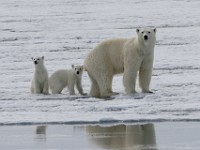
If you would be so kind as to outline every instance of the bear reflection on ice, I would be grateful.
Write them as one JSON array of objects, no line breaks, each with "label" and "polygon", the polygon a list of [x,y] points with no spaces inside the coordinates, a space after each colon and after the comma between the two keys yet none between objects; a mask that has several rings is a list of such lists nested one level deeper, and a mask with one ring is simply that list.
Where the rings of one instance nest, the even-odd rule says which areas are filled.
[{"label": "bear reflection on ice", "polygon": [[86,131],[88,134],[90,140],[97,145],[104,148],[105,149],[135,149],[140,150],[147,149],[156,150],[156,141],[154,125],[152,124],[144,124],[142,125],[117,125],[108,127],[97,125],[92,125],[86,126]]}]

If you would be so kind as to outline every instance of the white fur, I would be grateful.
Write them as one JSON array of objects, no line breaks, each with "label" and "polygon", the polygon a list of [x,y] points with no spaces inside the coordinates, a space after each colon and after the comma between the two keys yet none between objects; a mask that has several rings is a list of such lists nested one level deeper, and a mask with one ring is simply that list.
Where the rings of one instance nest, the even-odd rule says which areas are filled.
[{"label": "white fur", "polygon": [[[142,92],[150,92],[149,87],[151,79],[153,63],[154,55],[154,48],[156,39],[155,34],[157,29],[145,28],[136,29],[137,33],[137,37],[128,39],[114,39],[105,41],[96,46],[89,54],[85,60],[84,65],[86,71],[87,71],[92,83],[90,91],[90,96],[99,97],[110,96],[114,94],[112,90],[112,82],[113,76],[120,73],[124,73],[123,79],[123,83],[125,88],[125,90],[128,94],[135,93],[135,86],[137,74],[139,70],[139,75],[140,87],[142,88]],[[144,40],[144,36],[148,36],[148,40]]]},{"label": "white fur", "polygon": [[49,93],[48,78],[48,73],[44,65],[44,57],[38,57],[36,58],[32,58],[34,65],[35,65],[35,69],[33,78],[31,84],[31,93],[35,93],[38,94],[40,93],[47,94]]},{"label": "white fur", "polygon": [[75,93],[74,87],[76,83],[76,87],[79,92],[81,95],[85,95],[85,93],[83,93],[82,85],[81,80],[82,80],[83,66],[76,66],[72,65],[72,69],[68,70],[59,70],[52,74],[50,78],[49,79],[49,85],[51,90],[53,94],[60,94],[65,87],[68,86],[68,89],[70,93],[70,95],[74,95]]}]

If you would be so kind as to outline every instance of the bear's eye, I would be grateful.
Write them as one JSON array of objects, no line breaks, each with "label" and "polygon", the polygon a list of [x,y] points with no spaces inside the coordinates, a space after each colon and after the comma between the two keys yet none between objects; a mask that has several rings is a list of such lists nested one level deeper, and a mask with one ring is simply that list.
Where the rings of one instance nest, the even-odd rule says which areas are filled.
[{"label": "bear's eye", "polygon": [[41,60],[39,58],[36,60]]},{"label": "bear's eye", "polygon": [[77,69],[76,67],[75,70]]},{"label": "bear's eye", "polygon": [[149,31],[148,33],[150,34],[152,32]]},{"label": "bear's eye", "polygon": [[143,31],[142,34],[144,33]]}]

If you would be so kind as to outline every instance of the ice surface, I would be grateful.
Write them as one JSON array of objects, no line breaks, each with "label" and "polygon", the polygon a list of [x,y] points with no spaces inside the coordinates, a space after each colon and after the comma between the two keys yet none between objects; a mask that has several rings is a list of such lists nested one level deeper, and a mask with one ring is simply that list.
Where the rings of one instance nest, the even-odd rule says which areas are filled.
[{"label": "ice surface", "polygon": [[[27,0],[1,0],[0,3],[0,71],[0,124],[31,123],[72,123],[108,121],[121,121],[182,120],[199,120],[200,112],[200,75],[199,57],[200,55],[200,20],[199,16],[200,12],[200,2],[197,0],[188,0],[178,1],[174,0],[162,1],[157,1],[125,0],[121,1],[113,0],[90,0],[86,1],[76,0],[59,0],[55,1],[45,0],[39,1]],[[155,57],[152,81],[151,86],[155,94],[141,94],[139,88],[137,87],[138,94],[131,96],[127,96],[124,92],[121,75],[114,77],[113,87],[114,91],[121,93],[113,99],[107,100],[74,96],[69,96],[66,89],[62,95],[31,95],[29,89],[34,67],[31,60],[31,56],[45,56],[45,63],[50,75],[58,69],[69,68],[73,63],[78,64],[82,64],[86,56],[95,45],[103,40],[113,38],[135,36],[135,28],[143,26],[155,26],[157,29],[157,41],[155,49]],[[88,94],[90,86],[90,82],[86,72],[83,75],[83,88]]]}]

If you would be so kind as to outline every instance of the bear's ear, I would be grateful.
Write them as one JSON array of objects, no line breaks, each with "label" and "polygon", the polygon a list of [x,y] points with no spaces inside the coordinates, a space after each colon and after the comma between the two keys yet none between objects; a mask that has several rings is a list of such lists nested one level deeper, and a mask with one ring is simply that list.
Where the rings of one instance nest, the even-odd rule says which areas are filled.
[{"label": "bear's ear", "polygon": [[82,65],[82,70],[85,71],[86,71],[86,67],[85,69],[84,65]]},{"label": "bear's ear", "polygon": [[31,57],[32,60],[35,58]]},{"label": "bear's ear", "polygon": [[153,30],[156,34],[157,30],[155,27]]},{"label": "bear's ear", "polygon": [[74,65],[73,64],[71,65],[72,69],[74,69]]},{"label": "bear's ear", "polygon": [[81,66],[81,70],[84,70],[84,66],[82,64]]},{"label": "bear's ear", "polygon": [[136,30],[137,34],[141,31],[140,30],[138,27]]},{"label": "bear's ear", "polygon": [[44,56],[42,56],[43,61],[44,60]]}]

